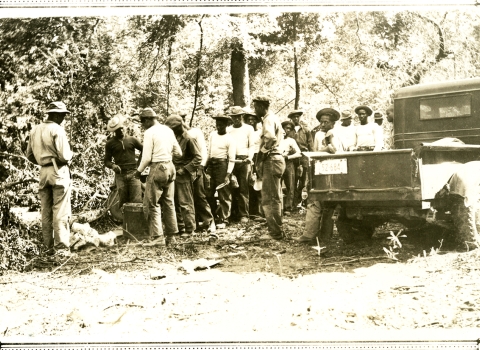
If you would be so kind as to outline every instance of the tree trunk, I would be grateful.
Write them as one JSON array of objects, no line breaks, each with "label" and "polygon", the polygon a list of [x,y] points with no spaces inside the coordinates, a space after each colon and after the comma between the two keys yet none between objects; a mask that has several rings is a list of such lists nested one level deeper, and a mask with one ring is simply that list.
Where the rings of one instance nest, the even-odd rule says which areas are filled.
[{"label": "tree trunk", "polygon": [[294,12],[293,17],[293,31],[294,39],[293,43],[294,61],[294,67],[295,89],[295,104],[294,109],[299,109],[300,93],[300,87],[298,71],[298,64],[296,47],[297,33],[297,23],[299,14]]},{"label": "tree trunk", "polygon": [[167,81],[167,98],[166,115],[168,118],[169,112],[169,99],[171,87],[171,81],[170,77],[171,73],[171,62],[172,56],[171,58],[172,52],[172,48],[174,40],[173,37],[169,40],[168,53],[168,62]]},{"label": "tree trunk", "polygon": [[231,74],[233,93],[233,101],[235,106],[239,106],[244,107],[249,105],[250,103],[249,77],[248,72],[248,62],[245,56],[242,43],[237,45],[233,46],[231,56]]},{"label": "tree trunk", "polygon": [[190,121],[189,126],[192,127],[198,98],[198,90],[200,74],[200,70],[201,58],[203,47],[203,42],[204,34],[202,25],[202,21],[205,16],[206,15],[202,15],[201,19],[198,22],[198,23],[200,30],[200,41],[199,50],[197,56],[197,66],[195,83],[194,98],[194,103],[192,111],[192,113]]}]

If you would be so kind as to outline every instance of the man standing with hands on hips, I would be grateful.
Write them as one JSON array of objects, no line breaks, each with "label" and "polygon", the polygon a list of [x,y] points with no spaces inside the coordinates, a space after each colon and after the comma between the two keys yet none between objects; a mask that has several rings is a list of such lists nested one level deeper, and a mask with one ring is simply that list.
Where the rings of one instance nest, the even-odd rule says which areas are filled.
[{"label": "man standing with hands on hips", "polygon": [[55,255],[61,258],[70,256],[70,237],[69,220],[71,216],[71,179],[68,165],[73,155],[64,129],[61,125],[66,115],[70,113],[63,102],[59,101],[50,103],[47,109],[48,118],[31,130],[26,156],[32,163],[40,165],[39,194],[41,202],[42,233],[43,241],[49,255]]},{"label": "man standing with hands on hips", "polygon": [[262,188],[261,192],[262,200],[262,205],[270,235],[273,239],[280,240],[284,237],[282,221],[282,199],[281,178],[285,170],[285,161],[279,146],[283,136],[283,130],[279,118],[274,114],[269,111],[270,103],[270,98],[266,96],[259,96],[253,99],[254,109],[257,116],[262,119],[263,126],[262,128],[260,148],[259,152],[261,172],[262,176]]},{"label": "man standing with hands on hips", "polygon": [[[139,115],[142,127],[145,129],[144,137],[142,158],[139,166],[134,174],[135,178],[140,178],[141,174],[147,166],[150,166],[150,172],[147,178],[143,204],[144,208],[144,212],[148,225],[150,238],[153,239],[152,244],[161,246],[171,244],[175,242],[174,235],[178,233],[178,229],[174,203],[174,183],[176,175],[175,168],[172,162],[172,157],[182,157],[182,152],[172,129],[158,122],[156,113],[150,108],[144,108]],[[165,234],[163,233],[161,211],[163,210],[165,229]]]}]

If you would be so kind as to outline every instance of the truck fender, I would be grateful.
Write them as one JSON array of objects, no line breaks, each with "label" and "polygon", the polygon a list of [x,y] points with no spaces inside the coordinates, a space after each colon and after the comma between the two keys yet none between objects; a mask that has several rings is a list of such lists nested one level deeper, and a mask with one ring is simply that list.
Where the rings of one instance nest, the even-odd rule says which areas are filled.
[{"label": "truck fender", "polygon": [[473,161],[461,165],[458,169],[450,178],[447,183],[437,194],[438,195],[442,194],[442,191],[448,191],[448,194],[453,194],[464,198],[466,206],[477,205],[480,193],[480,161]]}]

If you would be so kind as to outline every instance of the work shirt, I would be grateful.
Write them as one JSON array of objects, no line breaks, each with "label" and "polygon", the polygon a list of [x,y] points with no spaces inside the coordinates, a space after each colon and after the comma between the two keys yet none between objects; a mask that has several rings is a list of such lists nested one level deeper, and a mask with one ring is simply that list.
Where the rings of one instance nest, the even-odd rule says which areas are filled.
[{"label": "work shirt", "polygon": [[44,165],[52,163],[52,158],[56,158],[60,165],[65,164],[72,159],[73,155],[64,128],[52,121],[47,120],[34,127],[30,134],[30,139],[27,148],[26,156],[31,161],[35,160],[36,164],[43,166]]},{"label": "work shirt", "polygon": [[311,132],[305,127],[301,125],[297,126],[295,126],[293,138],[294,138],[298,146],[302,152],[308,151],[312,151],[313,149],[313,140]]},{"label": "work shirt", "polygon": [[319,152],[317,151],[332,153],[324,149],[326,147],[330,144],[335,148],[335,152],[339,150],[341,146],[339,145],[338,138],[336,135],[336,130],[337,129],[333,128],[329,130],[326,133],[322,131],[318,131],[315,136],[314,145],[314,151]]},{"label": "work shirt", "polygon": [[262,119],[262,128],[260,148],[260,152],[265,153],[271,152],[276,153],[281,153],[279,147],[280,141],[284,138],[283,136],[284,132],[279,119],[275,114],[268,112]]},{"label": "work shirt", "polygon": [[177,140],[181,149],[182,155],[179,157],[174,157],[173,160],[176,169],[183,168],[193,175],[196,171],[202,160],[201,151],[199,146],[196,140],[185,131],[183,134],[177,137]]},{"label": "work shirt", "polygon": [[335,128],[335,136],[337,139],[339,147],[338,151],[342,151],[345,152],[349,151],[351,147],[355,146],[356,140],[356,130],[354,126],[353,125],[345,126],[339,125],[335,125],[334,130]]},{"label": "work shirt", "polygon": [[[130,136],[124,136],[121,140],[114,136],[107,141],[105,147],[105,155],[104,162],[106,167],[111,168],[115,164],[119,166],[123,170],[130,170],[136,168],[135,149],[142,151],[143,146],[137,138]],[[112,162],[112,157],[113,159],[115,163]]]},{"label": "work shirt", "polygon": [[210,135],[209,148],[209,154],[208,159],[214,158],[219,159],[228,159],[229,163],[227,169],[227,173],[232,173],[235,163],[236,148],[235,141],[231,136],[227,133],[223,135],[219,135],[217,131],[212,131]]},{"label": "work shirt", "polygon": [[182,156],[182,151],[175,137],[173,130],[166,126],[161,124],[155,124],[145,131],[144,136],[142,159],[137,171],[141,173],[148,166],[152,163],[159,162],[163,162],[172,161],[172,156],[178,157]]},{"label": "work shirt", "polygon": [[383,133],[378,124],[374,123],[368,123],[364,125],[360,124],[356,126],[356,140],[355,147],[374,147],[374,151],[380,151],[383,147]]},{"label": "work shirt", "polygon": [[236,151],[236,156],[247,156],[252,161],[255,149],[255,132],[252,126],[245,124],[241,124],[243,125],[237,128],[233,126],[228,128],[227,129],[227,133],[231,135],[235,139]]},{"label": "work shirt", "polygon": [[200,150],[202,160],[200,164],[201,165],[205,167],[208,157],[208,150],[206,144],[204,135],[201,129],[196,128],[192,128],[187,131],[187,132],[196,142]]},{"label": "work shirt", "polygon": [[283,156],[287,155],[287,159],[289,160],[301,157],[301,152],[299,147],[297,143],[294,138],[288,137],[283,139],[282,139],[279,146],[281,153]]}]

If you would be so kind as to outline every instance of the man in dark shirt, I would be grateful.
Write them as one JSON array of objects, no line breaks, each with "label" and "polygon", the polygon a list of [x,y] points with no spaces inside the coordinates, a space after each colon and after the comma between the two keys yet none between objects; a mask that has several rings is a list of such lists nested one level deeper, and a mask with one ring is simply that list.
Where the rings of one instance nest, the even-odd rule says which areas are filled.
[{"label": "man in dark shirt", "polygon": [[124,203],[142,203],[141,181],[133,176],[136,169],[135,149],[142,151],[143,146],[137,138],[130,136],[124,134],[124,118],[120,116],[115,116],[109,120],[107,127],[107,131],[114,132],[114,136],[108,140],[105,146],[105,154],[104,163],[106,167],[112,169],[115,173],[115,180],[119,197],[119,207],[121,208]]},{"label": "man in dark shirt", "polygon": [[202,157],[200,148],[196,140],[188,134],[188,128],[181,117],[177,115],[171,115],[165,120],[165,125],[172,129],[179,144],[182,152],[182,156],[173,158],[173,163],[176,169],[175,188],[175,195],[174,199],[176,210],[177,221],[179,233],[186,236],[193,233],[196,228],[194,200],[193,193],[193,182],[197,176],[197,169],[200,165],[202,161]]}]

